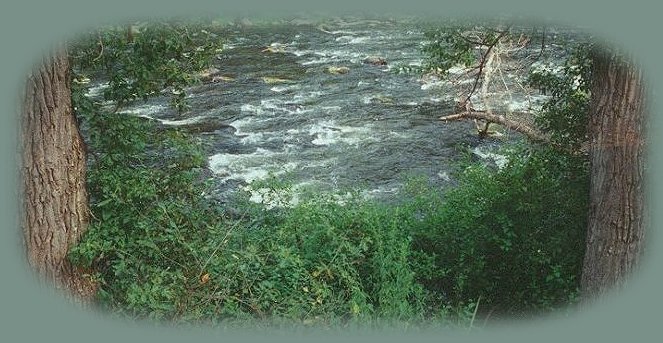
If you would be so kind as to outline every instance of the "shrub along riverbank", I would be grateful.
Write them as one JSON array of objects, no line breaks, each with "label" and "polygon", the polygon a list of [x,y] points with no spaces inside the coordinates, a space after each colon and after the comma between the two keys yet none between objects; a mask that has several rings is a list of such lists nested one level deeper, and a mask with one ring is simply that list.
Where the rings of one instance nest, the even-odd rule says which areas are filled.
[{"label": "shrub along riverbank", "polygon": [[[69,257],[77,264],[92,268],[100,285],[97,304],[108,311],[133,318],[149,318],[180,323],[209,323],[232,327],[386,327],[471,326],[487,318],[526,317],[569,306],[576,296],[584,247],[588,181],[586,164],[583,158],[548,148],[527,145],[504,147],[509,163],[498,169],[475,163],[460,163],[454,176],[459,185],[443,194],[421,179],[408,182],[397,204],[383,204],[352,195],[341,204],[333,194],[306,193],[294,207],[268,209],[240,199],[231,216],[207,194],[209,190],[204,177],[206,159],[199,142],[177,129],[157,130],[152,121],[108,112],[84,95],[85,89],[74,83],[73,100],[87,138],[90,155],[88,186],[93,217],[90,229]],[[122,57],[122,51],[141,48],[141,44],[124,42],[117,32],[108,38],[119,40],[117,54],[103,60],[109,71],[122,64],[134,65],[129,76],[120,74],[110,90],[126,88],[121,75],[139,80],[130,82],[143,96],[175,81],[177,90],[188,80],[182,76],[161,84],[144,83],[163,73],[156,62],[144,70],[144,60]],[[174,40],[169,46],[147,45],[150,56],[162,49],[187,50],[204,43]],[[266,185],[277,192],[287,191],[287,185],[276,179]],[[160,25],[143,38],[161,37]],[[163,64],[179,71],[172,59],[162,59]],[[92,49],[82,59],[91,60],[98,54]],[[183,97],[175,97],[176,105],[181,108]],[[127,94],[109,92],[111,98]]]},{"label": "shrub along riverbank", "polygon": [[126,315],[187,322],[194,321],[247,324],[283,320],[292,324],[329,326],[385,322],[432,322],[468,325],[476,308],[478,316],[521,315],[564,307],[572,301],[576,291],[584,243],[586,179],[573,163],[553,155],[549,151],[514,148],[507,164],[502,170],[473,164],[458,168],[459,186],[443,195],[421,180],[409,182],[400,204],[379,204],[354,195],[341,204],[330,193],[305,196],[295,207],[267,209],[248,202],[231,218],[211,200],[205,197],[206,185],[202,180],[205,160],[198,144],[176,130],[158,131],[144,119],[108,114],[89,119],[90,133],[103,129],[104,134],[90,135],[98,140],[88,177],[94,218],[91,229],[70,256],[76,263],[95,268],[100,283],[99,304],[112,311]]}]

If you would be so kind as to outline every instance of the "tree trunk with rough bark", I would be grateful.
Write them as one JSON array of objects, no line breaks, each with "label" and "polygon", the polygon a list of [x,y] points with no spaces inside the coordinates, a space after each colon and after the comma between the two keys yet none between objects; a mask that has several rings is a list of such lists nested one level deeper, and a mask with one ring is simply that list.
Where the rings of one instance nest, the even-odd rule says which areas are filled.
[{"label": "tree trunk with rough bark", "polygon": [[645,232],[644,176],[646,100],[642,71],[615,54],[597,50],[593,54],[593,78],[589,128],[591,173],[590,190],[590,204],[586,252],[582,273],[581,287],[585,298],[595,298],[610,290],[623,287],[627,279],[637,266],[642,254]]},{"label": "tree trunk with rough bark", "polygon": [[47,58],[30,74],[26,85],[20,131],[22,161],[21,168],[22,206],[21,223],[28,262],[42,280],[46,280],[76,300],[87,304],[96,291],[96,285],[84,270],[76,269],[67,259],[68,251],[80,238],[87,228],[89,220],[85,173],[85,151],[71,104],[70,73],[66,53],[60,49],[55,55]]}]

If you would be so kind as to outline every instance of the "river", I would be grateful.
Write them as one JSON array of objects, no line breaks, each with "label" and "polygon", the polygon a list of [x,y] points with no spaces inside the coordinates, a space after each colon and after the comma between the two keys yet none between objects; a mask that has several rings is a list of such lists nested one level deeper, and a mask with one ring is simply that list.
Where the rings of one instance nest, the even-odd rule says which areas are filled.
[{"label": "river", "polygon": [[[442,80],[424,78],[420,75],[395,72],[399,65],[420,65],[423,59],[421,44],[425,39],[421,28],[415,21],[387,20],[334,19],[319,23],[299,22],[226,26],[218,32],[226,44],[214,63],[215,71],[213,79],[188,89],[189,111],[179,116],[168,105],[167,97],[159,97],[133,106],[125,111],[160,119],[166,124],[175,125],[213,119],[224,124],[216,130],[197,134],[204,140],[212,176],[216,185],[216,197],[225,198],[236,190],[272,176],[289,180],[295,190],[307,187],[325,191],[359,189],[365,196],[387,200],[395,198],[408,176],[424,176],[436,187],[445,188],[454,183],[450,171],[466,146],[488,162],[500,157],[486,153],[514,135],[500,138],[478,139],[474,123],[465,121],[443,123],[436,118],[452,113],[456,95],[451,84]],[[511,91],[507,104],[515,109],[522,109],[541,97],[528,97],[521,91]],[[387,63],[367,63],[366,58],[377,57]],[[262,202],[260,194],[254,193],[253,201]]]}]

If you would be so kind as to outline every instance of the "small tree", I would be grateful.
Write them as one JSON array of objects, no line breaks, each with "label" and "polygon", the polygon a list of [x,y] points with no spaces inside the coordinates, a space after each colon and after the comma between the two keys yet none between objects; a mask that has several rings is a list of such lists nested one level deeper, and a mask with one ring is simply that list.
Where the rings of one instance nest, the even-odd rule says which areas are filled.
[{"label": "small tree", "polygon": [[[444,120],[473,119],[486,121],[485,134],[490,123],[498,123],[522,133],[532,140],[561,147],[560,152],[568,152],[587,157],[590,163],[590,204],[585,257],[583,263],[581,289],[587,298],[600,295],[610,288],[624,286],[627,276],[636,268],[642,254],[645,234],[644,173],[645,120],[647,113],[644,84],[642,71],[617,52],[608,50],[591,43],[565,66],[563,75],[559,78],[549,73],[534,73],[530,79],[542,91],[552,91],[552,100],[545,103],[542,114],[524,113],[535,120],[533,125],[520,118],[514,118],[511,113],[494,113],[489,106],[482,110],[475,110],[470,100],[479,83],[484,89],[490,80],[492,55],[499,51],[499,44],[514,38],[509,29],[482,28],[479,35],[475,26],[470,28],[447,28],[435,31],[428,35],[431,40],[426,48],[430,58],[426,70],[444,74],[452,67],[461,63],[475,79],[458,107],[458,113],[440,118]],[[541,36],[542,53],[546,35]],[[472,36],[489,37],[477,39]]]}]

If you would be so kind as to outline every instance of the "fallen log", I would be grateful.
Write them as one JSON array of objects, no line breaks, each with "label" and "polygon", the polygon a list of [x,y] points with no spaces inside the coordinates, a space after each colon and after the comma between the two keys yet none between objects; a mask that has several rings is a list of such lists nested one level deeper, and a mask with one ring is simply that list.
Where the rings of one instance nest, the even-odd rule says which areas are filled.
[{"label": "fallen log", "polygon": [[[440,117],[439,119],[443,121],[447,121],[467,119],[483,120],[489,123],[495,123],[521,133],[533,140],[541,142],[549,142],[550,140],[548,136],[529,126],[521,122],[507,118],[505,115],[500,115],[492,114],[482,111],[469,110],[450,115]],[[523,113],[514,113],[517,114],[525,114]]]}]

